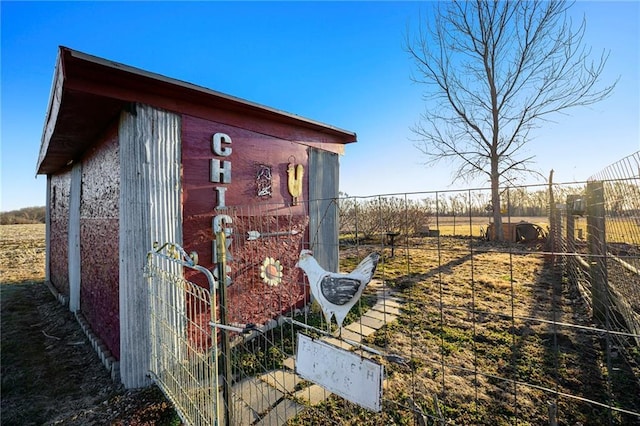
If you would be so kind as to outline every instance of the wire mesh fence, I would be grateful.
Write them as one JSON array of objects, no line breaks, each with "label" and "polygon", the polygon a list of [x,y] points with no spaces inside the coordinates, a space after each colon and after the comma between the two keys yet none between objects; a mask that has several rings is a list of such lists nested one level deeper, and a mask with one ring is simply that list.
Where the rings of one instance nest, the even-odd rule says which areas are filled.
[{"label": "wire mesh fence", "polygon": [[613,164],[590,178],[590,184],[601,183],[603,192],[601,213],[604,219],[601,224],[603,229],[594,226],[592,244],[602,248],[603,260],[605,295],[609,299],[604,303],[614,306],[626,327],[638,333],[640,332],[640,174],[640,151]]},{"label": "wire mesh fence", "polygon": [[[149,310],[150,314],[151,358],[150,373],[154,381],[173,403],[185,423],[191,425],[217,425],[223,417],[220,409],[217,361],[216,331],[210,325],[212,306],[215,312],[215,301],[210,292],[214,280],[209,272],[194,264],[192,259],[187,258],[180,247],[172,244],[165,245],[149,252],[145,272],[149,288],[150,302]],[[183,268],[196,268],[197,272],[203,275],[207,283],[206,288],[184,279]]]},{"label": "wire mesh fence", "polygon": [[[639,421],[640,393],[638,347],[632,342],[638,331],[594,321],[589,305],[594,299],[582,297],[576,281],[568,280],[565,271],[567,253],[560,244],[553,251],[542,234],[536,232],[530,240],[515,231],[526,223],[546,228],[548,236],[557,233],[550,226],[550,215],[558,208],[567,219],[565,205],[549,206],[549,189],[543,186],[504,189],[501,209],[505,228],[514,230],[505,242],[487,241],[487,225],[491,221],[485,207],[489,198],[486,189],[372,197],[344,204],[360,205],[361,214],[375,216],[375,211],[385,212],[384,207],[396,203],[407,207],[396,212],[397,217],[407,217],[416,203],[427,207],[420,232],[410,225],[391,230],[401,232],[395,238],[396,248],[389,248],[387,221],[380,215],[376,231],[386,255],[380,274],[388,287],[400,292],[405,299],[399,319],[366,339],[392,353],[409,354],[407,366],[387,365],[386,410],[375,420],[386,424],[405,419],[416,424],[447,422],[467,424],[576,424],[625,424]],[[586,183],[551,186],[556,200],[564,200],[568,195],[583,193]],[[361,232],[353,241],[361,250],[374,240]],[[350,235],[357,234],[353,228],[341,230]],[[594,257],[587,256],[585,263],[591,264]],[[324,419],[339,425],[340,419]],[[566,231],[566,219],[564,224],[558,235]],[[630,284],[639,280],[630,276]]]},{"label": "wire mesh fence", "polygon": [[[227,323],[244,331],[220,331],[229,337],[229,370],[221,369],[220,384],[229,386],[229,396],[221,401],[228,424],[373,424],[581,424],[640,424],[640,354],[637,330],[630,329],[614,304],[605,303],[604,322],[593,311],[601,301],[593,293],[593,265],[604,265],[608,279],[613,278],[614,255],[630,265],[637,265],[640,242],[630,237],[637,229],[626,230],[599,256],[588,251],[594,227],[586,219],[599,213],[589,208],[587,182],[503,189],[501,209],[509,241],[491,241],[488,189],[384,195],[303,202],[295,209],[269,205],[230,207],[223,213],[230,218],[225,270],[217,278],[227,286]],[[318,304],[311,301],[308,278],[297,265],[299,253],[307,247],[326,254],[320,265],[330,273],[334,252],[341,272],[350,272],[372,251],[381,254],[374,278],[348,316],[342,329],[327,322]],[[379,411],[356,404],[351,396],[376,392],[376,388],[349,389],[346,373],[342,385],[331,389],[304,377],[297,367],[300,333],[381,366],[384,374]],[[334,221],[334,209],[339,219],[339,239],[319,239],[324,220]],[[617,215],[631,224],[639,209],[632,202],[618,203]],[[639,275],[625,267],[624,282],[637,292]],[[334,358],[317,357],[317,367],[333,373]],[[559,235],[560,241],[550,250],[548,235]],[[553,214],[558,214],[561,220],[551,229]],[[550,190],[559,202],[550,206]],[[309,220],[307,214],[316,211],[315,219]]]}]

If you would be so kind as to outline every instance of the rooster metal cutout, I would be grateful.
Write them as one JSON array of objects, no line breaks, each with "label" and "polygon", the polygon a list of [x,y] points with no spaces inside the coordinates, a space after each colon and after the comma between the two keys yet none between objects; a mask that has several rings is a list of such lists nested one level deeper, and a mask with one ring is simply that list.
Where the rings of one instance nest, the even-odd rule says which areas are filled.
[{"label": "rooster metal cutout", "polygon": [[296,206],[298,202],[298,198],[302,195],[304,168],[302,164],[295,165],[294,163],[289,163],[287,168],[288,180],[288,190],[292,197],[292,205]]},{"label": "rooster metal cutout", "polygon": [[362,260],[352,272],[347,274],[330,272],[323,269],[312,255],[311,250],[302,250],[296,266],[303,270],[308,277],[311,291],[315,299],[319,303],[329,326],[334,315],[341,333],[342,324],[349,311],[361,297],[363,291],[372,278],[378,263],[380,255],[374,252]]}]

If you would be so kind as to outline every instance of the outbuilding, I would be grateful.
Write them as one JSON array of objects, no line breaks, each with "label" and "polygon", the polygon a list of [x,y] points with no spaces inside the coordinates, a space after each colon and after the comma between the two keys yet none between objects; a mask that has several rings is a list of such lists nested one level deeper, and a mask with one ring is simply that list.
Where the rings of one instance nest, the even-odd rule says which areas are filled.
[{"label": "outbuilding", "polygon": [[[60,46],[36,171],[47,176],[46,282],[81,320],[111,374],[129,388],[148,385],[148,296],[143,271],[147,254],[155,242],[173,242],[199,254],[200,264],[214,270],[212,218],[223,211],[234,219],[229,281],[232,321],[261,323],[308,300],[308,293],[298,284],[293,265],[301,248],[313,248],[327,269],[337,269],[337,209],[339,158],[346,144],[357,141],[354,133],[217,92]],[[265,268],[283,268],[282,274],[264,276]]]}]

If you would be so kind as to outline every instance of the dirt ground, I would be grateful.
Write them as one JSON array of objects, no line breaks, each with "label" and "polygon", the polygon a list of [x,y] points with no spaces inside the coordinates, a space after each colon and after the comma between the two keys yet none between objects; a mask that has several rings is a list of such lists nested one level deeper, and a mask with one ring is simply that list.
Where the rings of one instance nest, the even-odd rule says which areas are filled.
[{"label": "dirt ground", "polygon": [[71,313],[55,299],[42,282],[10,285],[3,284],[1,288],[2,330],[2,351],[1,355],[2,375],[1,415],[3,425],[50,425],[54,424],[75,425],[146,425],[179,424],[179,420],[171,405],[157,388],[128,391],[113,382]]},{"label": "dirt ground", "polygon": [[157,388],[127,390],[113,382],[73,315],[54,298],[42,281],[44,274],[44,225],[6,225],[0,227],[1,373],[1,425],[179,425],[180,421],[171,405]]}]

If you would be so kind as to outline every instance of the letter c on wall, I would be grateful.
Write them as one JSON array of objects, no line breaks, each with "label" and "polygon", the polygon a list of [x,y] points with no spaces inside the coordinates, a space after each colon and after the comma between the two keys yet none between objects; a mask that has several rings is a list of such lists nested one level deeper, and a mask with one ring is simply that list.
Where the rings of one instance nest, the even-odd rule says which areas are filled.
[{"label": "letter c on wall", "polygon": [[214,133],[212,140],[212,149],[215,155],[225,157],[229,156],[232,152],[232,148],[227,146],[223,147],[222,144],[224,143],[230,145],[232,142],[231,137],[224,133]]}]

